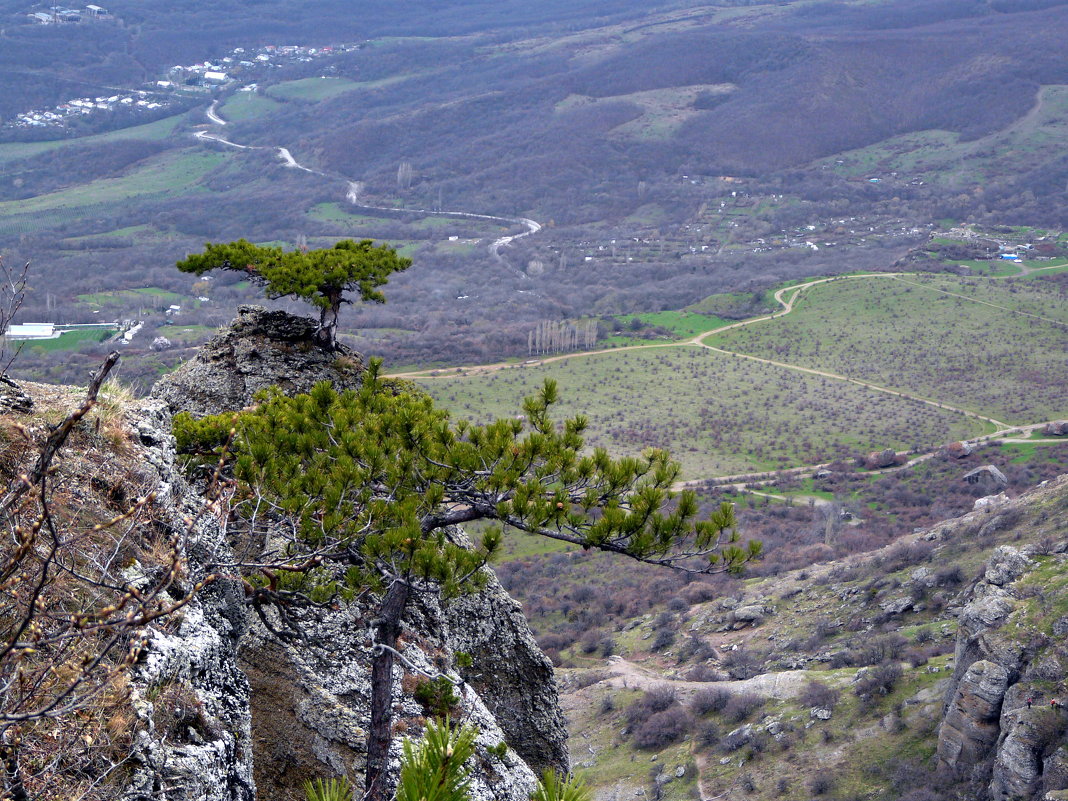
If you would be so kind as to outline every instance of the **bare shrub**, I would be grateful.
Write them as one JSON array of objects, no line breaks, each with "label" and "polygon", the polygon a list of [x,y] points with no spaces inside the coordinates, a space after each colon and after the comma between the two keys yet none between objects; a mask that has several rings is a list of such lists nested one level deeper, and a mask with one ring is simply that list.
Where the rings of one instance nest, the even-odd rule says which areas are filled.
[{"label": "bare shrub", "polygon": [[902,674],[901,666],[895,662],[871,667],[857,682],[854,689],[856,696],[863,699],[878,695],[885,696],[892,692]]},{"label": "bare shrub", "polygon": [[712,682],[716,681],[720,678],[720,674],[709,666],[703,664],[699,664],[690,669],[685,676],[688,681],[703,682]]},{"label": "bare shrub", "polygon": [[629,727],[633,728],[647,721],[652,715],[664,711],[676,703],[676,694],[674,688],[666,686],[660,686],[645,692],[628,706],[626,713],[626,719]]},{"label": "bare shrub", "polygon": [[667,608],[674,612],[682,612],[689,609],[690,603],[684,598],[677,596],[670,599],[667,603]]},{"label": "bare shrub", "polygon": [[808,781],[808,789],[811,794],[817,796],[822,796],[827,794],[833,789],[834,783],[833,775],[829,772],[824,770],[819,770]]},{"label": "bare shrub", "polygon": [[840,692],[817,681],[810,681],[801,692],[799,699],[804,706],[821,708],[833,710],[840,697]]},{"label": "bare shrub", "polygon": [[646,749],[660,749],[683,738],[690,731],[691,719],[684,709],[676,705],[663,711],[655,713],[635,729],[633,735],[633,743],[637,748]]},{"label": "bare shrub", "polygon": [[715,723],[710,722],[702,724],[697,733],[697,739],[699,744],[706,747],[714,747],[718,744],[721,737],[721,730]]},{"label": "bare shrub", "polygon": [[736,650],[727,652],[723,658],[722,665],[732,679],[748,679],[760,673],[761,663],[756,655],[744,648],[740,648]]},{"label": "bare shrub", "polygon": [[748,718],[765,704],[765,698],[752,694],[739,694],[731,696],[723,710],[723,714],[728,720],[738,723]]},{"label": "bare shrub", "polygon": [[935,573],[934,577],[936,585],[940,587],[956,587],[963,583],[964,579],[964,574],[962,568],[958,565],[951,565],[938,569]]},{"label": "bare shrub", "polygon": [[577,674],[573,674],[570,678],[571,687],[575,689],[584,689],[608,678],[608,672],[601,670],[589,670]]},{"label": "bare shrub", "polygon": [[664,628],[660,628],[657,632],[650,647],[654,651],[661,651],[666,649],[675,643],[675,632],[670,629]]},{"label": "bare shrub", "polygon": [[702,715],[714,712],[720,712],[724,710],[731,698],[731,694],[727,689],[720,687],[710,687],[696,692],[691,702],[691,709],[695,714]]}]

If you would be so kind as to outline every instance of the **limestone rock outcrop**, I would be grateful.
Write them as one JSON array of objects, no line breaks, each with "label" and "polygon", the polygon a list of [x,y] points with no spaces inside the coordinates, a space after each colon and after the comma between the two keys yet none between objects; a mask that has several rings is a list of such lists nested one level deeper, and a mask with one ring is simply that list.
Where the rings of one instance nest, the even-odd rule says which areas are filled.
[{"label": "limestone rock outcrop", "polygon": [[240,409],[246,406],[258,390],[277,385],[287,394],[307,392],[318,382],[329,379],[340,389],[358,386],[364,367],[360,355],[340,344],[333,350],[325,348],[315,340],[316,325],[313,320],[253,305],[239,306],[237,319],[203,346],[195,357],[159,381],[152,390],[152,397],[163,399],[174,412],[187,411],[199,416]]},{"label": "limestone rock outcrop", "polygon": [[[275,801],[304,801],[304,780],[342,775],[359,780],[364,767],[371,661],[370,608],[357,604],[294,614],[301,636],[291,640],[278,639],[245,607],[242,590],[222,582],[190,606],[177,632],[154,632],[140,680],[146,700],[173,678],[194,693],[204,720],[189,727],[178,740],[153,731],[138,744],[135,792],[122,801],[146,801],[166,786],[189,786],[181,801],[250,801],[257,796]],[[462,686],[453,717],[477,726],[480,732],[472,775],[472,796],[475,801],[526,801],[536,782],[535,771],[569,769],[566,735],[551,664],[538,648],[517,604],[492,576],[483,591],[445,606],[423,595],[407,612],[400,650],[409,665],[431,674],[446,673]],[[169,411],[212,413],[244,408],[258,389],[277,384],[287,393],[303,392],[326,378],[342,388],[358,386],[363,372],[360,356],[346,350],[326,351],[314,342],[314,322],[257,307],[242,307],[233,325],[213,338],[196,358],[160,382],[153,391],[155,419],[140,432],[175,497],[176,510],[196,500],[174,470],[173,439],[168,435]],[[413,697],[418,671],[395,667],[393,768],[399,767],[402,734],[420,735],[427,711]],[[228,561],[222,528],[208,521],[200,523],[189,553],[193,573]],[[204,738],[199,730],[234,730],[224,744]]]},{"label": "limestone rock outcrop", "polygon": [[1068,560],[1062,552],[1039,557],[1028,550],[1002,546],[994,551],[982,576],[974,583],[960,612],[954,674],[950,682],[938,735],[938,759],[942,766],[969,777],[989,777],[985,798],[996,801],[1031,797],[1068,788],[1068,774],[1059,757],[1068,713],[1061,704],[1068,670],[1068,648],[1052,631],[1058,620],[1050,597],[1042,604],[1035,604],[1032,599],[1043,592],[1048,579],[1042,570],[1068,570]]},{"label": "limestone rock outcrop", "polygon": [[[162,798],[179,798],[183,801],[255,801],[248,683],[237,664],[237,644],[248,627],[240,583],[224,577],[208,586],[176,615],[148,628],[146,651],[130,677],[132,707],[139,723],[130,760],[130,779],[122,801],[155,801]],[[179,589],[185,591],[208,572],[210,565],[233,560],[217,517],[204,513],[201,500],[182,478],[175,465],[174,441],[170,433],[170,414],[163,402],[149,400],[130,412],[142,460],[153,468],[156,478],[153,490],[163,511],[162,523],[185,534],[188,575]]]}]

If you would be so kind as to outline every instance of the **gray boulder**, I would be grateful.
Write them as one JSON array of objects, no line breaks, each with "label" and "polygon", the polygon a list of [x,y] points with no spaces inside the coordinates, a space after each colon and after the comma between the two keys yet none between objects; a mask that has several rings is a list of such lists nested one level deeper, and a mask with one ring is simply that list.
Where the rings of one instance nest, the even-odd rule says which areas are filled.
[{"label": "gray boulder", "polygon": [[237,318],[202,347],[194,358],[157,382],[150,395],[165,401],[173,412],[187,411],[199,416],[241,409],[249,405],[256,391],[278,385],[287,395],[307,392],[318,382],[329,379],[339,390],[358,386],[364,369],[362,358],[355,352],[340,344],[333,350],[325,348],[315,339],[317,324],[309,318],[299,317],[280,311],[269,311],[260,306],[244,305],[239,308]]}]

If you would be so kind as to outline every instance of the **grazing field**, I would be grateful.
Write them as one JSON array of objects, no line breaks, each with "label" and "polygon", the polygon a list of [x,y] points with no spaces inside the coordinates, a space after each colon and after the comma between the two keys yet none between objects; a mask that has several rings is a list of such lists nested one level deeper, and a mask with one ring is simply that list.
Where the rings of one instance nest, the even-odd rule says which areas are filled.
[{"label": "grazing field", "polygon": [[668,448],[683,465],[685,477],[693,478],[814,463],[886,447],[901,449],[934,445],[983,432],[983,423],[953,413],[842,382],[723,355],[694,347],[663,347],[583,357],[542,366],[528,366],[469,376],[444,375],[416,379],[442,404],[458,416],[480,421],[519,413],[522,398],[535,392],[548,376],[559,382],[561,398],[556,417],[585,413],[590,421],[587,444],[607,447],[614,454],[636,454],[651,446]]},{"label": "grazing field", "polygon": [[281,108],[282,104],[268,97],[252,92],[240,92],[233,95],[225,101],[220,108],[221,115],[228,121],[239,122],[251,119],[256,119],[268,115]]},{"label": "grazing field", "polygon": [[1068,349],[1068,326],[1016,313],[1012,309],[1063,321],[1068,313],[1058,294],[1029,281],[993,282],[975,278],[911,277],[900,280],[888,278],[832,281],[807,290],[790,315],[710,337],[705,342],[724,349],[828,371],[965,408],[1010,423],[1036,422],[1068,414],[1068,364],[1063,356]]},{"label": "grazing field", "polygon": [[180,304],[190,299],[185,296],[155,287],[100,292],[78,295],[76,300],[97,308],[112,306],[120,306],[127,308],[138,305],[159,309],[163,309],[173,304]]},{"label": "grazing field", "polygon": [[215,334],[218,329],[209,326],[197,325],[187,326],[175,325],[159,330],[161,334],[175,344],[187,346],[200,344]]},{"label": "grazing field", "polygon": [[[951,292],[1018,312],[1068,324],[1068,287],[1058,289],[1047,282],[1030,280],[1004,281],[995,282],[978,279],[931,276],[903,277],[899,280],[928,287],[933,291]],[[1031,275],[1041,276],[1042,272]]]},{"label": "grazing field", "polygon": [[[653,327],[666,330],[672,338],[680,339],[694,336],[700,333],[730,324],[730,320],[724,319],[711,314],[701,314],[683,310],[654,312],[631,315],[618,315],[617,319],[622,322],[624,331],[637,329],[641,327]],[[615,344],[642,344],[644,340],[622,333],[598,341],[597,347]]]},{"label": "grazing field", "polygon": [[316,102],[328,99],[361,87],[361,83],[339,78],[332,78],[314,77],[280,83],[270,87],[265,90],[268,95],[282,100]]},{"label": "grazing field", "polygon": [[0,144],[0,164],[30,157],[59,148],[72,145],[89,146],[123,140],[141,140],[156,141],[166,139],[172,135],[179,122],[185,117],[185,112],[141,125],[89,136],[73,138],[24,143],[10,143]]},{"label": "grazing field", "polygon": [[106,206],[145,196],[189,192],[201,178],[226,160],[225,154],[195,149],[169,152],[147,161],[140,167],[120,176],[103,178],[56,192],[22,200],[0,202],[0,218],[18,215],[35,215],[43,212],[68,211],[89,206]]},{"label": "grazing field", "polygon": [[13,347],[21,346],[29,351],[50,352],[75,349],[83,342],[100,343],[115,335],[116,331],[114,328],[95,328],[76,329],[63,332],[57,338],[40,340],[29,340],[11,343]]}]

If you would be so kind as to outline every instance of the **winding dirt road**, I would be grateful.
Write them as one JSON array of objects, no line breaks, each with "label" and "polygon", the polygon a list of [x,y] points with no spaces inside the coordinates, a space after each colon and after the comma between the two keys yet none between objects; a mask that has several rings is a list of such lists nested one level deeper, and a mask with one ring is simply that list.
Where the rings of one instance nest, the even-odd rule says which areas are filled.
[{"label": "winding dirt road", "polygon": [[[409,213],[489,221],[509,225],[521,225],[527,229],[522,233],[507,235],[494,239],[488,247],[489,252],[494,259],[507,266],[507,262],[501,254],[501,249],[521,238],[538,233],[543,226],[533,219],[507,217],[462,211],[444,211],[416,208],[402,208],[372,205],[359,202],[360,183],[340,174],[311,168],[299,163],[288,148],[279,146],[252,146],[235,143],[219,134],[202,130],[194,133],[194,137],[202,141],[210,141],[241,150],[274,150],[287,167],[296,169],[325,178],[344,182],[346,189],[345,199],[353,208],[370,210]],[[229,123],[218,114],[218,101],[214,101],[204,113],[213,124],[222,127]],[[528,278],[524,272],[516,269],[523,278]]]}]

